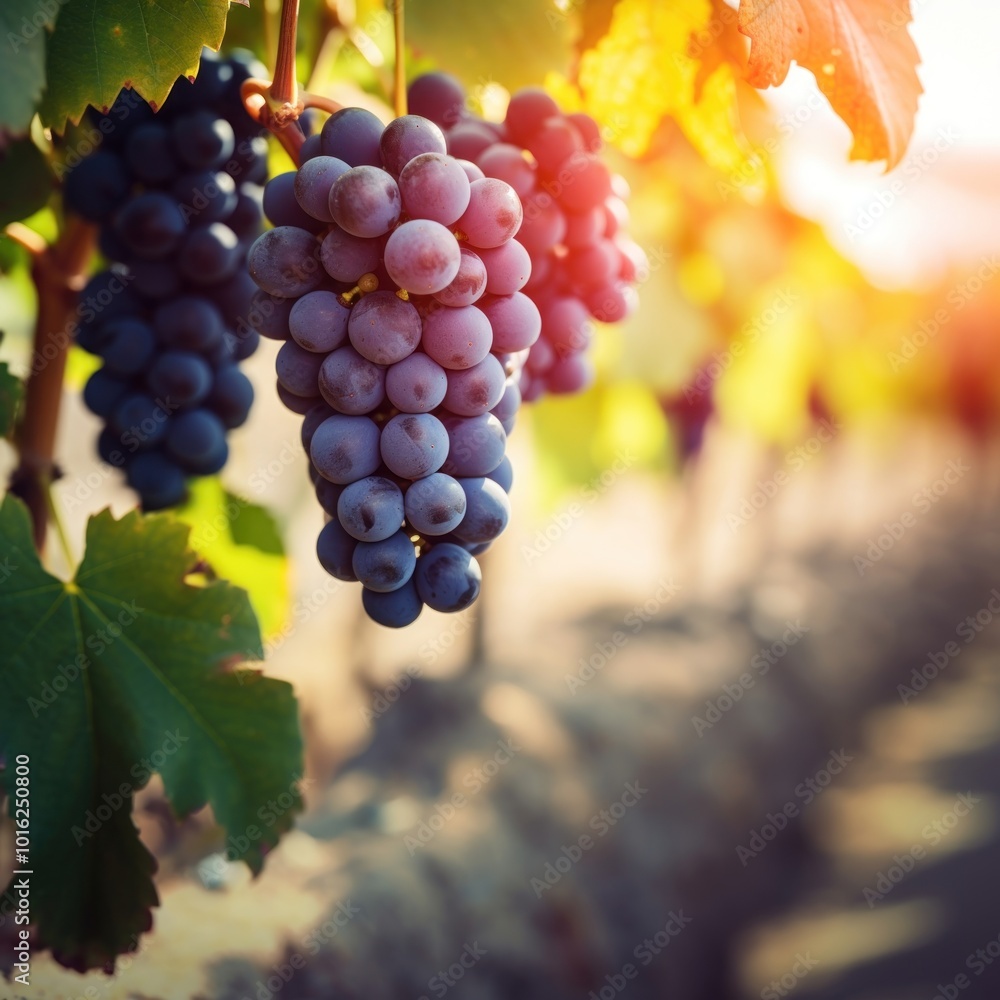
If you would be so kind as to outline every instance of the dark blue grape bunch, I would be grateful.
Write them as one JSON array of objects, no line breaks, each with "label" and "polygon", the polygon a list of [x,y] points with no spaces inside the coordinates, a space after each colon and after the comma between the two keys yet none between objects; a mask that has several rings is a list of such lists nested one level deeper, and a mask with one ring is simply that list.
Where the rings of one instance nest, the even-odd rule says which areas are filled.
[{"label": "dark blue grape bunch", "polygon": [[512,469],[504,450],[520,405],[519,380],[528,351],[539,335],[540,319],[533,302],[519,291],[530,275],[530,262],[512,238],[523,220],[520,200],[512,187],[449,155],[443,131],[427,118],[405,115],[385,126],[369,111],[351,107],[337,112],[303,145],[300,169],[270,179],[264,193],[264,209],[274,226],[250,250],[249,270],[260,287],[254,311],[269,318],[258,327],[263,335],[285,340],[276,357],[279,397],[303,418],[302,435],[319,501],[330,518],[318,539],[318,560],[333,577],[363,583],[362,604],[372,620],[392,628],[411,624],[425,605],[440,612],[462,612],[478,598],[481,586],[480,556],[508,525]]},{"label": "dark blue grape bunch", "polygon": [[262,229],[263,186],[267,175],[267,143],[261,128],[244,110],[239,91],[243,80],[266,72],[251,56],[233,55],[224,59],[206,51],[194,82],[180,79],[159,111],[126,89],[107,112],[93,115],[93,124],[102,136],[100,146],[67,174],[64,187],[65,208],[100,226],[98,247],[110,265],[91,280],[81,295],[76,343],[104,361],[85,386],[84,403],[107,423],[98,440],[98,452],[105,461],[121,468],[147,511],[173,506],[185,499],[187,477],[218,473],[228,458],[227,432],[246,421],[254,397],[251,383],[237,366],[259,346],[251,306],[256,287],[246,271],[247,251]]}]

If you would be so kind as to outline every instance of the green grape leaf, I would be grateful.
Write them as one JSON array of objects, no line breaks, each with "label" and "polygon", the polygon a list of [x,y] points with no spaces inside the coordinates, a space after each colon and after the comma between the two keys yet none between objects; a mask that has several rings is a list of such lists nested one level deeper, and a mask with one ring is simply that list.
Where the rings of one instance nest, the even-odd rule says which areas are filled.
[{"label": "green grape leaf", "polygon": [[510,90],[529,85],[538,85],[549,72],[566,73],[569,68],[578,27],[576,13],[571,10],[561,10],[553,0],[509,0],[503,3],[471,3],[462,5],[461,16],[457,16],[453,0],[412,0],[406,6],[406,37],[417,55],[429,55],[442,69],[457,75],[471,92],[492,82],[499,83]]},{"label": "green grape leaf", "polygon": [[46,78],[46,38],[60,9],[59,0],[4,0],[0,5],[0,35],[3,47],[4,86],[0,90],[0,133],[6,132],[21,135],[27,131],[45,86]]},{"label": "green grape leaf", "polygon": [[54,188],[55,182],[54,176],[43,153],[29,138],[12,142],[0,154],[0,227],[14,221],[23,220],[45,206]]},{"label": "green grape leaf", "polygon": [[224,33],[230,0],[66,0],[47,48],[48,65],[59,68],[59,73],[51,73],[40,110],[43,122],[61,132],[67,120],[78,124],[89,103],[102,110],[111,106],[122,87],[131,87],[154,108],[161,106],[178,76],[196,76],[203,46],[218,49]]},{"label": "green grape leaf", "polygon": [[[117,521],[105,510],[88,523],[86,553],[72,583],[63,582],[44,570],[33,550],[27,510],[10,496],[0,506],[0,628],[6,653],[0,663],[0,757],[7,763],[0,775],[14,817],[17,763],[29,758],[31,913],[40,940],[62,964],[81,970],[109,965],[149,928],[157,897],[152,878],[156,863],[142,844],[130,817],[133,797],[157,772],[176,815],[186,816],[208,804],[226,833],[228,857],[245,861],[255,873],[302,806],[298,786],[303,746],[291,686],[249,670],[232,671],[239,659],[261,656],[259,631],[245,593],[223,581],[198,585],[190,578],[198,559],[187,545],[189,529],[172,516],[131,513]],[[5,913],[16,899],[16,874],[1,906]]]},{"label": "green grape leaf", "polygon": [[0,363],[0,437],[9,437],[14,428],[24,389],[23,382],[11,373],[6,363]]}]

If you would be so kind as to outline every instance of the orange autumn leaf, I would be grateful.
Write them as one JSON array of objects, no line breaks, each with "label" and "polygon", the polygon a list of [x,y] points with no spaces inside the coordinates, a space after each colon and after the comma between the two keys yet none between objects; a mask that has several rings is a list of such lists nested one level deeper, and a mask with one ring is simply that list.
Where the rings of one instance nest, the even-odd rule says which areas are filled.
[{"label": "orange autumn leaf", "polygon": [[757,88],[779,84],[785,79],[792,59],[812,72],[837,114],[849,125],[855,138],[852,159],[886,160],[889,168],[900,162],[913,131],[918,99],[922,89],[916,70],[920,56],[907,28],[911,21],[908,0],[740,0],[739,29],[752,40],[747,79]]}]

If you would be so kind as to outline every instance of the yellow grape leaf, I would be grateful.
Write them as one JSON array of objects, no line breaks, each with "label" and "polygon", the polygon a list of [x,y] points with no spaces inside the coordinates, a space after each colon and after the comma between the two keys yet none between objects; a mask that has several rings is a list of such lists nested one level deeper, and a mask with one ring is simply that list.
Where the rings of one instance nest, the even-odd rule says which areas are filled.
[{"label": "yellow grape leaf", "polygon": [[718,64],[705,79],[700,56],[706,46],[698,44],[697,38],[712,39],[715,14],[710,0],[676,0],[667,5],[659,0],[621,0],[615,7],[608,32],[581,56],[577,82],[579,98],[573,102],[568,93],[573,86],[551,74],[546,84],[560,100],[581,107],[602,123],[606,139],[633,158],[645,154],[663,118],[672,117],[706,160],[718,169],[733,170],[746,158],[739,140],[735,104],[735,75],[731,65]]},{"label": "yellow grape leaf", "polygon": [[854,136],[853,159],[886,160],[889,169],[900,162],[912,134],[921,86],[916,70],[920,56],[907,28],[911,21],[908,0],[741,0],[739,11],[740,30],[752,39],[747,79],[757,88],[780,84],[785,79],[792,59],[812,72],[837,114],[848,124]]}]

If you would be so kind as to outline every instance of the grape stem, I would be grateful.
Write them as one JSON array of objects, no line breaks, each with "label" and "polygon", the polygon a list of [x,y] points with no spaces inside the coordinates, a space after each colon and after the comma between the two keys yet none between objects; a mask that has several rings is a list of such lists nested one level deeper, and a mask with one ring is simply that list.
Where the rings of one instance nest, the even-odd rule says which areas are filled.
[{"label": "grape stem", "polygon": [[32,352],[31,373],[27,381],[23,416],[17,428],[15,440],[19,453],[19,464],[11,476],[10,491],[25,502],[31,514],[36,548],[42,552],[52,511],[48,490],[59,474],[54,461],[54,453],[66,360],[72,337],[72,321],[79,291],[85,280],[96,241],[96,228],[78,218],[71,218],[54,245],[39,247],[37,238],[28,239],[23,227],[8,227],[7,233],[33,253],[31,273],[37,291],[38,305]]},{"label": "grape stem", "polygon": [[270,98],[278,105],[297,104],[296,49],[297,25],[299,10],[299,0],[282,0],[282,4],[277,53],[274,72],[274,77],[270,86]]},{"label": "grape stem", "polygon": [[405,41],[404,18],[404,0],[394,0],[393,7],[394,29],[394,52],[395,56],[394,77],[394,106],[396,117],[401,117],[407,115],[407,97],[405,73]]}]

